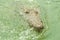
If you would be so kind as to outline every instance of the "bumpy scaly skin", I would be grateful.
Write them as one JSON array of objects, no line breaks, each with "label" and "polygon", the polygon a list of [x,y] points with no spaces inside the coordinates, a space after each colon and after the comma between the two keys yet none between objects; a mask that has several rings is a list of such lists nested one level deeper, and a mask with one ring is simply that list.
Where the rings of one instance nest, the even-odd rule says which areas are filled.
[{"label": "bumpy scaly skin", "polygon": [[41,20],[39,16],[40,11],[39,13],[40,9],[38,12],[38,9],[36,8],[23,8],[23,11],[25,15],[24,14],[25,18],[31,27],[33,27],[39,30],[43,29],[43,25]]}]

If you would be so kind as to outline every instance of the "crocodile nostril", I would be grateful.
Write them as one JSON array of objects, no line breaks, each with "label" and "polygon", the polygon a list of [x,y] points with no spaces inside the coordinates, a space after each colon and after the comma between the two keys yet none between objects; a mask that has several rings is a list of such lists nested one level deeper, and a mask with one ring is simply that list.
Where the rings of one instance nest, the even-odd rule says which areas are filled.
[{"label": "crocodile nostril", "polygon": [[42,26],[38,27],[34,27],[36,31],[41,32],[43,32],[41,31],[45,28]]},{"label": "crocodile nostril", "polygon": [[45,27],[41,26],[40,29],[43,29]]},{"label": "crocodile nostril", "polygon": [[39,28],[37,29],[43,29],[43,25],[42,24],[35,27]]},{"label": "crocodile nostril", "polygon": [[39,26],[41,27],[35,27],[40,30],[44,28],[43,26]]}]

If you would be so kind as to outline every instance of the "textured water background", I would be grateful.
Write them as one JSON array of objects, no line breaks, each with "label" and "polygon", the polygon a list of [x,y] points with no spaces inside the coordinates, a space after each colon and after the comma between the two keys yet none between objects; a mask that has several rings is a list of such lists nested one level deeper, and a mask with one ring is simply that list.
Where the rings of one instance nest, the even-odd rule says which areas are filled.
[{"label": "textured water background", "polygon": [[[36,31],[32,30],[33,28],[31,28],[28,26],[28,23],[24,20],[24,18],[23,18],[19,15],[18,9],[16,8],[15,3],[16,3],[16,1],[20,1],[20,0],[0,0],[0,40],[59,40],[60,39],[60,32],[59,31],[60,30],[60,27],[59,26],[60,26],[60,14],[59,13],[60,13],[60,8],[59,8],[60,6],[59,5],[60,5],[60,1],[59,0],[28,0],[26,1],[26,0],[21,0],[21,3],[27,2],[27,3],[25,3],[25,6],[27,3],[31,3],[31,4],[28,4],[28,6],[32,6],[33,3],[37,3],[38,5],[40,5],[41,11],[42,14],[41,14],[41,17],[43,21],[45,26],[47,27],[48,26],[48,30],[44,33],[44,35],[41,36],[41,33],[37,33]],[[36,4],[34,4],[35,6]],[[32,3],[31,2],[32,2]],[[16,9],[16,10],[15,10]],[[17,10],[17,11],[16,10]]]}]

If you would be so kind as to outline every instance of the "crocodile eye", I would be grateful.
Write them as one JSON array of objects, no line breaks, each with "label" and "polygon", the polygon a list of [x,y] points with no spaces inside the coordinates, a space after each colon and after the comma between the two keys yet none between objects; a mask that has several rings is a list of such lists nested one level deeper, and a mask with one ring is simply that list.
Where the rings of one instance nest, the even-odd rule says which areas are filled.
[{"label": "crocodile eye", "polygon": [[38,14],[38,11],[35,11],[36,14]]},{"label": "crocodile eye", "polygon": [[29,14],[29,11],[24,12],[27,14]]}]

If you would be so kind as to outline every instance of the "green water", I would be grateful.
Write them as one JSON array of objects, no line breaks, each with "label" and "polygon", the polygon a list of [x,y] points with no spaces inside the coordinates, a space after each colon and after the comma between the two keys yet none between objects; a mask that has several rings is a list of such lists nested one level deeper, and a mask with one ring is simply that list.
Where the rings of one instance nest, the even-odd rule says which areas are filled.
[{"label": "green water", "polygon": [[[33,0],[33,2],[29,3],[29,0],[20,0],[20,1],[19,0],[0,0],[0,40],[60,40],[60,21],[59,20],[60,20],[60,14],[59,13],[60,13],[60,0]],[[17,8],[16,8],[16,1],[19,1],[19,3],[24,3],[26,5],[27,4],[28,6],[33,6],[34,3],[34,6],[37,6],[37,3],[40,7],[41,8],[41,17],[43,22],[44,22],[44,26],[47,30],[46,30],[47,31],[42,34],[42,36],[41,36],[41,33],[38,33],[36,31],[32,30],[32,28],[29,27],[28,23],[26,22],[23,17],[20,16]],[[25,2],[27,2],[25,3]],[[21,1],[21,2],[20,2]],[[36,4],[35,3],[36,3]],[[18,7],[19,8],[19,7]],[[48,28],[47,28],[48,27]],[[43,30],[44,31],[44,30]]]}]

